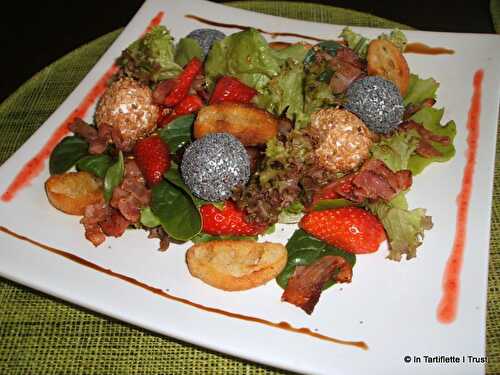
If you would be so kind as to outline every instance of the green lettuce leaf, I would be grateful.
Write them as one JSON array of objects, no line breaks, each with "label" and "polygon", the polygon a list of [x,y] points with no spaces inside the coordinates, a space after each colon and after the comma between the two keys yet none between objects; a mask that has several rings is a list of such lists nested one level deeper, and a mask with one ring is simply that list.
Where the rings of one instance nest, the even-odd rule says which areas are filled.
[{"label": "green lettuce leaf", "polygon": [[176,77],[182,70],[181,66],[174,61],[174,50],[173,39],[167,29],[163,26],[156,26],[149,32],[139,39],[134,42],[125,50],[117,61],[119,66],[121,66],[125,74],[146,83],[155,82]]},{"label": "green lettuce leaf", "polygon": [[410,76],[410,81],[407,93],[404,99],[404,105],[406,106],[412,104],[416,105],[427,99],[435,99],[437,90],[440,84],[432,78],[425,79],[421,79],[418,75],[412,74]]},{"label": "green lettuce leaf", "polygon": [[278,222],[287,224],[298,223],[302,217],[303,215],[304,208],[303,204],[299,201],[297,200],[291,204],[280,213],[278,217]]},{"label": "green lettuce leaf", "polygon": [[296,63],[293,59],[288,59],[283,68],[277,76],[273,77],[263,89],[261,94],[254,99],[254,103],[258,106],[278,116],[285,114],[288,119],[295,121],[303,117],[304,103],[303,85],[304,79],[303,63]]},{"label": "green lettuce leaf", "polygon": [[223,39],[214,43],[207,57],[205,65],[205,71],[208,81],[212,84],[220,77],[226,75],[235,77],[247,85],[252,87],[258,91],[262,90],[269,80],[280,72],[280,61],[261,34],[256,30],[252,28],[244,31],[232,34]]},{"label": "green lettuce leaf", "polygon": [[411,119],[423,125],[428,130],[437,135],[449,137],[450,141],[447,146],[437,142],[431,142],[434,148],[443,154],[436,157],[426,158],[416,154],[412,155],[408,163],[408,169],[410,169],[414,175],[421,173],[423,169],[433,162],[445,162],[451,159],[455,154],[454,139],[456,135],[456,125],[454,121],[450,121],[443,126],[440,123],[445,109],[437,109],[430,107],[432,108],[423,108],[411,117]]},{"label": "green lettuce leaf", "polygon": [[411,119],[418,123],[422,124],[426,129],[437,135],[449,137],[450,142],[446,145],[436,142],[430,141],[431,145],[442,154],[440,156],[432,157],[425,157],[418,155],[415,151],[421,138],[419,134],[414,130],[397,132],[389,138],[384,138],[379,142],[374,144],[371,149],[372,156],[377,159],[381,160],[394,172],[405,169],[409,169],[413,175],[417,175],[423,171],[428,165],[434,162],[445,162],[452,158],[455,154],[455,148],[453,144],[456,133],[456,126],[453,120],[442,126],[440,123],[445,109],[438,109],[430,107],[426,107],[414,114]]},{"label": "green lettuce leaf", "polygon": [[202,61],[204,60],[204,55],[203,50],[196,39],[186,37],[179,40],[176,48],[175,55],[175,62],[179,65],[183,67],[193,58],[197,58]]},{"label": "green lettuce leaf", "polygon": [[405,131],[397,132],[389,138],[384,138],[379,142],[374,144],[371,149],[372,157],[379,160],[383,161],[391,170],[395,172],[409,168],[409,162],[419,143],[420,137],[414,129],[410,131]]},{"label": "green lettuce leaf", "polygon": [[360,34],[353,31],[348,27],[345,27],[339,36],[341,38],[345,41],[350,49],[354,50],[358,56],[363,57],[361,58],[366,58],[368,46],[371,40],[365,37]]},{"label": "green lettuce leaf", "polygon": [[212,241],[225,240],[250,240],[257,241],[257,236],[231,236],[227,235],[225,236],[221,236],[213,235],[205,233],[200,233],[190,239],[194,243],[203,243]]},{"label": "green lettuce leaf", "polygon": [[403,53],[407,44],[407,39],[405,34],[400,30],[396,28],[396,29],[392,30],[388,35],[384,33],[377,37],[380,39],[387,40],[391,42]]},{"label": "green lettuce leaf", "polygon": [[[348,47],[352,49],[360,58],[366,59],[368,47],[371,40],[365,37],[360,34],[353,31],[348,27],[345,27],[339,36],[341,38],[347,43]],[[394,29],[388,34],[384,33],[377,37],[377,39],[383,39],[392,42],[402,53],[405,48],[407,43],[407,39],[405,35],[402,31],[398,29]]]},{"label": "green lettuce leaf", "polygon": [[424,235],[424,231],[432,228],[432,220],[430,216],[426,216],[426,210],[422,208],[408,210],[408,206],[404,193],[401,193],[391,201],[387,203],[380,200],[374,203],[366,205],[381,221],[385,229],[388,238],[389,248],[389,253],[387,258],[396,261],[400,261],[406,254],[406,260],[416,257],[417,248],[421,245]]},{"label": "green lettuce leaf", "polygon": [[309,50],[304,44],[296,43],[298,44],[293,44],[285,48],[274,50],[273,48],[272,51],[277,58],[283,62],[287,61],[288,59],[292,59],[293,61],[298,63],[303,62],[304,59]]}]

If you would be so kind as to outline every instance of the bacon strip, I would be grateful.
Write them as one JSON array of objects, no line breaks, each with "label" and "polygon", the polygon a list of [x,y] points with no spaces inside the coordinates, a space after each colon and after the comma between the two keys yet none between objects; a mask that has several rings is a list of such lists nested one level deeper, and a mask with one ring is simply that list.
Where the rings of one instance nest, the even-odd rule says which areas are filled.
[{"label": "bacon strip", "polygon": [[403,117],[404,120],[408,120],[411,116],[417,112],[422,108],[431,107],[435,104],[436,100],[432,98],[427,98],[429,99],[426,99],[420,103],[416,104],[411,104],[406,107]]},{"label": "bacon strip", "polygon": [[284,292],[281,299],[286,302],[293,304],[304,310],[307,314],[311,314],[321,295],[322,289],[326,282],[332,279],[336,271],[338,271],[335,277],[336,282],[345,283],[351,282],[352,276],[352,267],[343,257],[328,255],[319,259],[310,265],[305,267],[297,267],[295,273],[288,281],[287,287]]},{"label": "bacon strip", "polygon": [[389,201],[402,191],[410,188],[412,184],[412,176],[410,170],[404,170],[396,172],[391,171],[382,161],[375,159],[370,159],[364,164],[360,170],[338,179],[327,185],[314,195],[312,200],[311,207],[315,206],[317,202],[323,199],[331,199],[342,198],[347,199],[356,203],[361,203],[366,199],[374,200],[381,199]]},{"label": "bacon strip", "polygon": [[441,136],[433,133],[425,128],[423,125],[412,120],[408,120],[401,124],[399,128],[403,131],[416,130],[420,137],[419,145],[417,146],[416,153],[424,157],[435,157],[442,156],[442,153],[433,146],[431,142],[439,143],[445,146],[450,144],[451,139],[447,136]]}]

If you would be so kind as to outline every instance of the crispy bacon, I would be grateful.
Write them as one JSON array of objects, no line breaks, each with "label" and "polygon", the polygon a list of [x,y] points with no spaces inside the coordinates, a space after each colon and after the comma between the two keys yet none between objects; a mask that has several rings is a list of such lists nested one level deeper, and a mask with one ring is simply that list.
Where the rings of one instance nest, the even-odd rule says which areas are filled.
[{"label": "crispy bacon", "polygon": [[157,226],[159,227],[151,228],[149,231],[148,239],[149,238],[151,239],[156,238],[160,240],[159,251],[165,251],[169,248],[170,242],[168,234],[165,232],[161,226]]},{"label": "crispy bacon", "polygon": [[126,160],[125,167],[124,177],[121,184],[113,190],[113,194],[110,203],[111,206],[118,209],[123,216],[132,223],[137,223],[140,218],[140,209],[148,205],[151,198],[151,192],[147,187],[144,179],[135,161],[133,160]]},{"label": "crispy bacon", "polygon": [[110,207],[103,203],[98,203],[87,206],[85,209],[84,215],[80,222],[82,223],[85,229],[85,237],[96,246],[98,246],[104,242],[106,237],[103,232],[99,224],[101,222],[105,220],[110,214]]},{"label": "crispy bacon", "polygon": [[432,98],[427,98],[429,99],[426,99],[420,103],[416,104],[411,104],[406,107],[404,112],[403,119],[405,120],[409,119],[412,115],[419,111],[420,109],[428,107],[432,107],[435,104],[436,100]]},{"label": "crispy bacon", "polygon": [[110,215],[103,221],[99,223],[100,226],[104,234],[107,236],[119,237],[122,236],[125,231],[130,224],[130,223],[118,210],[112,209]]},{"label": "crispy bacon", "polygon": [[167,96],[174,87],[176,83],[174,79],[168,79],[159,83],[156,87],[153,92],[153,101],[154,103],[159,105],[163,105],[165,97]]},{"label": "crispy bacon", "polygon": [[416,153],[424,157],[437,157],[443,154],[433,146],[431,142],[439,143],[445,146],[450,144],[450,138],[447,136],[442,136],[435,134],[428,130],[421,124],[411,120],[408,120],[400,125],[399,129],[403,131],[416,130],[420,137],[420,140],[416,150],[415,149]]},{"label": "crispy bacon", "polygon": [[358,201],[368,198],[368,199],[375,200],[380,198],[388,202],[397,195],[400,191],[406,190],[412,185],[412,176],[410,170],[404,170],[396,172],[392,172],[382,161],[375,159],[369,159],[362,167],[353,179],[352,183],[354,187],[353,192],[355,198]]},{"label": "crispy bacon", "polygon": [[320,297],[323,287],[327,281],[331,280],[336,272],[335,281],[342,283],[347,283],[351,281],[352,277],[352,267],[343,257],[328,255],[321,258],[308,266],[302,267],[297,267],[293,276],[288,280],[288,284],[282,296],[281,300],[297,306],[304,310],[307,314],[311,314]]},{"label": "crispy bacon", "polygon": [[364,76],[363,64],[354,52],[346,48],[338,49],[336,56],[331,59],[329,63],[330,66],[334,72],[329,84],[334,94],[338,94],[342,93],[357,79]]},{"label": "crispy bacon", "polygon": [[362,167],[359,171],[355,172],[336,180],[322,188],[319,192],[316,192],[312,200],[311,207],[314,207],[316,203],[322,199],[333,199],[342,198],[350,200],[357,203],[362,203],[365,199],[374,200],[381,199],[388,201],[395,197],[401,191],[409,189],[412,184],[412,176],[410,170],[404,170],[396,172],[391,171],[382,161],[375,159],[369,159]]}]

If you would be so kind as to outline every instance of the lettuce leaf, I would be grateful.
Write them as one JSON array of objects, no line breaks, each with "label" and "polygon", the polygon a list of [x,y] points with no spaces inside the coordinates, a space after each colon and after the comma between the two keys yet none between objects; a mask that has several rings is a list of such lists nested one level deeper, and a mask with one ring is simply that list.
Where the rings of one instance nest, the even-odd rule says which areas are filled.
[{"label": "lettuce leaf", "polygon": [[383,161],[393,172],[395,172],[409,168],[409,162],[418,145],[420,137],[415,130],[398,132],[388,138],[383,138],[380,142],[376,143],[372,146],[371,151],[373,158]]},{"label": "lettuce leaf", "polygon": [[295,201],[286,208],[279,214],[278,221],[280,223],[288,224],[297,223],[299,222],[303,215],[304,208],[303,204],[299,201]]},{"label": "lettuce leaf", "polygon": [[437,90],[440,84],[432,78],[425,79],[421,79],[418,75],[412,74],[410,76],[410,81],[408,90],[403,102],[405,106],[412,104],[416,105],[427,99],[431,98],[435,99]]},{"label": "lettuce leaf", "polygon": [[405,254],[407,260],[416,257],[417,248],[421,245],[424,235],[424,231],[432,228],[432,220],[430,216],[426,216],[426,210],[422,208],[408,210],[408,206],[404,193],[401,193],[391,201],[387,203],[381,200],[367,205],[368,209],[374,213],[381,221],[385,229],[388,238],[389,248],[389,253],[387,258],[396,261],[400,261]]},{"label": "lettuce leaf", "polygon": [[255,98],[254,103],[258,106],[278,116],[285,114],[287,118],[292,121],[296,121],[303,118],[304,102],[303,86],[304,76],[303,64],[296,62],[289,58],[279,74],[271,79],[262,91],[262,93]]},{"label": "lettuce leaf", "polygon": [[426,107],[414,114],[411,119],[418,123],[422,124],[426,129],[437,135],[449,137],[450,143],[446,145],[436,142],[430,142],[434,148],[440,152],[441,156],[431,157],[424,157],[415,153],[421,137],[415,130],[397,132],[388,138],[384,138],[379,142],[373,145],[371,149],[372,156],[377,159],[381,160],[394,172],[404,169],[409,169],[414,176],[420,173],[430,164],[434,162],[445,162],[452,158],[455,154],[455,148],[453,144],[456,133],[456,126],[454,122],[450,121],[444,125],[440,124],[445,109],[438,109],[430,107]]},{"label": "lettuce leaf", "polygon": [[191,59],[196,57],[202,61],[204,60],[204,54],[203,50],[196,39],[186,37],[179,40],[176,48],[175,55],[175,62],[181,66],[184,67]]},{"label": "lettuce leaf", "polygon": [[280,61],[261,34],[256,30],[252,28],[244,31],[232,34],[223,39],[214,43],[207,57],[205,65],[205,73],[210,84],[212,84],[220,77],[226,75],[232,76],[238,79],[247,85],[261,91],[270,79],[275,76],[280,72]]},{"label": "lettuce leaf", "polygon": [[410,169],[414,175],[421,173],[423,169],[433,162],[444,162],[450,160],[455,154],[454,139],[456,135],[456,125],[454,121],[450,121],[443,126],[440,123],[445,109],[438,109],[430,107],[421,109],[410,118],[423,126],[428,130],[437,135],[450,137],[450,142],[447,146],[437,142],[431,142],[434,148],[443,154],[440,156],[428,158],[415,154],[412,155],[408,163],[408,169]]},{"label": "lettuce leaf", "polygon": [[[339,36],[341,38],[346,42],[349,48],[353,50],[360,58],[366,59],[368,47],[371,41],[371,40],[365,37],[360,34],[353,31],[348,27],[345,27]],[[407,39],[405,35],[402,31],[398,29],[394,29],[388,34],[382,34],[376,39],[383,39],[392,42],[402,53],[405,48],[407,43]]]},{"label": "lettuce leaf", "polygon": [[368,46],[371,40],[365,37],[360,34],[353,31],[348,27],[345,27],[339,36],[341,38],[346,42],[349,48],[353,50],[359,57],[366,58]]},{"label": "lettuce leaf", "polygon": [[118,64],[122,67],[125,74],[146,83],[155,82],[176,77],[183,69],[174,60],[174,52],[173,39],[167,29],[163,26],[156,26],[148,33],[131,44],[122,54],[118,60]]}]

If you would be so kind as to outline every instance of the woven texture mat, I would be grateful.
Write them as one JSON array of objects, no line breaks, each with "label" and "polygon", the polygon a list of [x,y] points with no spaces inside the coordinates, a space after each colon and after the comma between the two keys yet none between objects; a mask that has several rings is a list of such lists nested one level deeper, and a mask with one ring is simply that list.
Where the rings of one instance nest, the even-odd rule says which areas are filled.
[{"label": "woven texture mat", "polygon": [[[0,374],[252,374],[282,374],[282,371],[240,360],[145,331],[111,319],[36,292],[0,278]],[[0,163],[6,160],[59,105],[82,79],[122,30],[117,30],[75,50],[37,74],[0,105]],[[360,26],[409,28],[402,25],[370,15],[338,8],[309,4],[255,1],[232,3],[237,7],[270,14],[314,21]],[[500,374],[500,254],[500,169],[496,166],[490,263],[487,332],[488,374]],[[497,1],[492,1],[492,10],[500,19],[500,8]],[[497,161],[500,152],[497,147]]]}]

